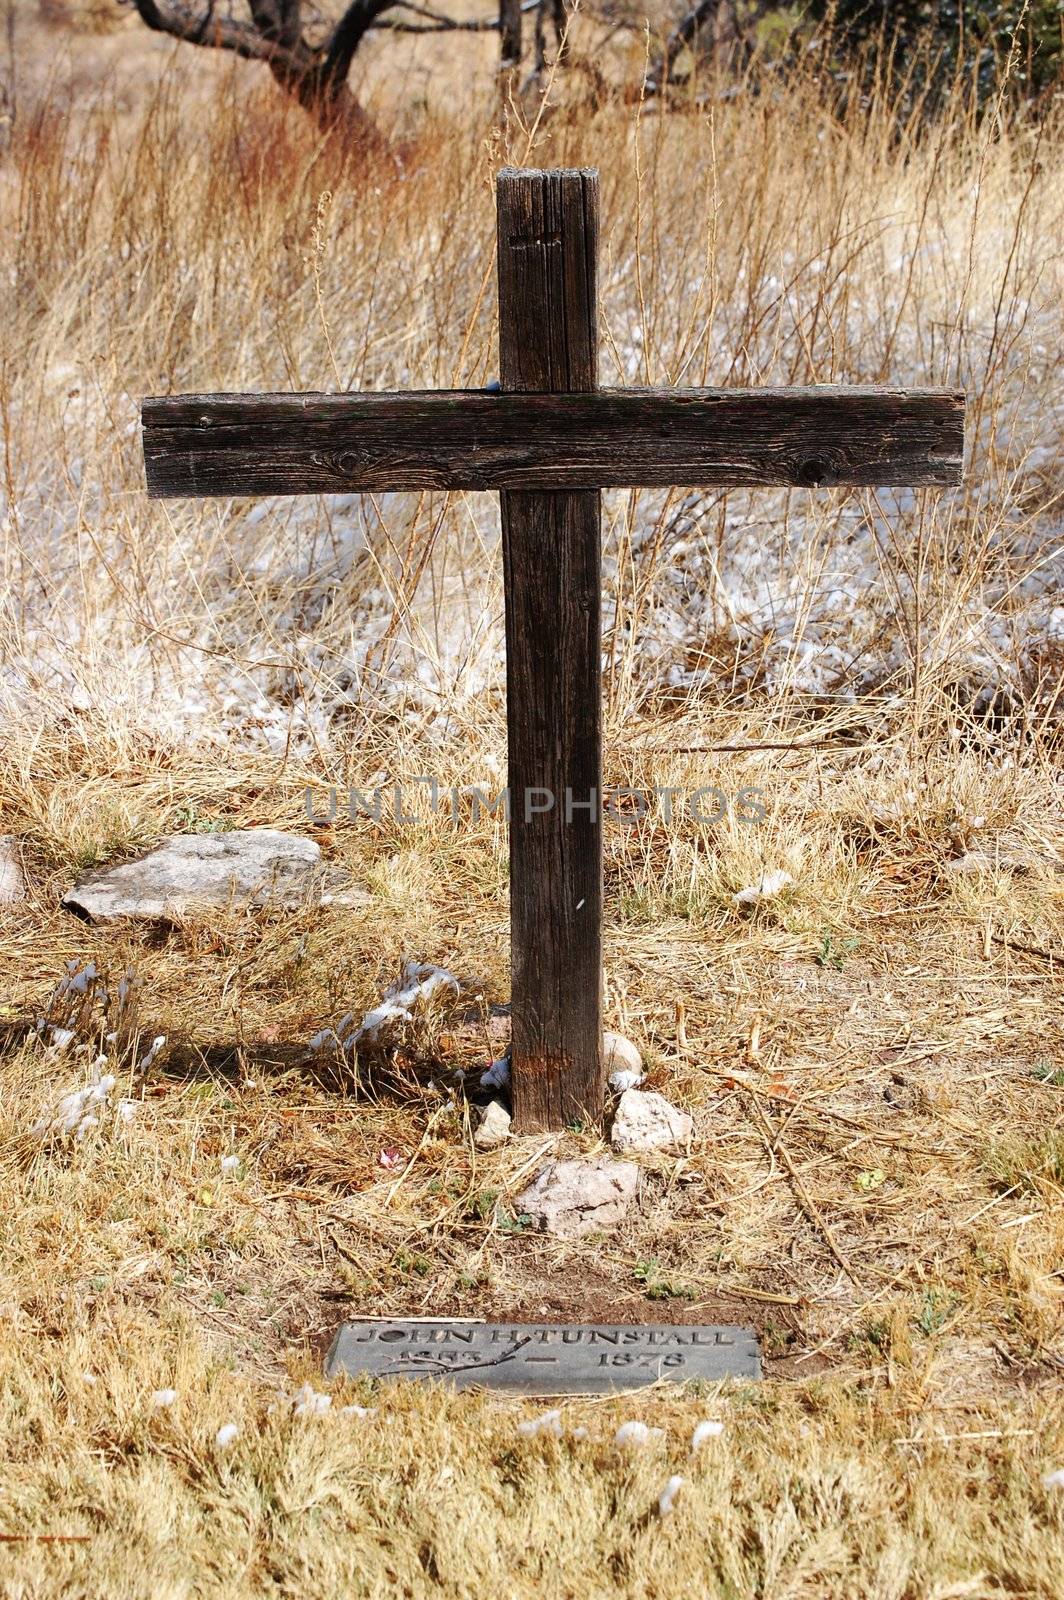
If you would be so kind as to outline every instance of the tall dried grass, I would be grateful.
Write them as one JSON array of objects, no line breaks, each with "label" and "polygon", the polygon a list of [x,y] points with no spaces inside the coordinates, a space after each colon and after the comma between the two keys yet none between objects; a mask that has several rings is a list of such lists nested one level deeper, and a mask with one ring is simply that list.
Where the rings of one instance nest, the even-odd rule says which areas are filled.
[{"label": "tall dried grass", "polygon": [[[435,42],[406,69],[390,43],[373,44],[360,89],[393,153],[381,162],[323,139],[249,70],[172,51],[127,30],[36,67],[0,160],[2,532],[0,536],[0,832],[15,833],[31,882],[28,902],[0,913],[0,1451],[0,1585],[9,1594],[395,1594],[1058,1595],[1062,1505],[1039,1475],[1060,1463],[1060,1030],[1059,539],[1064,128],[993,106],[981,116],[958,81],[931,120],[808,66],[787,80],[755,64],[739,82],[707,73],[670,109],[623,94],[587,101],[580,40],[543,106],[491,125],[472,52]],[[398,1095],[360,1096],[299,1064],[300,1044],[338,1012],[372,1004],[402,952],[448,963],[506,999],[505,835],[497,819],[420,812],[417,825],[337,823],[317,836],[374,891],[371,910],[190,918],[171,932],[87,929],[56,909],[71,874],[177,828],[306,823],[302,789],[435,775],[444,786],[500,785],[505,763],[500,578],[495,503],[483,496],[150,506],[143,493],[135,408],[147,391],[477,385],[494,376],[492,175],[503,160],[598,164],[603,178],[603,381],[693,383],[845,381],[961,384],[970,396],[967,484],[955,495],[627,494],[605,497],[607,763],[610,783],[763,789],[766,821],[702,826],[685,811],[608,831],[607,1015],[645,1048],[652,1083],[695,1111],[697,1140],[684,1162],[647,1161],[643,1212],[615,1239],[563,1246],[522,1236],[512,1206],[537,1147],[481,1155],[429,1076],[496,1050],[498,1034],[459,1017]],[[775,1380],[753,1394],[574,1404],[588,1443],[516,1441],[512,1408],[387,1392],[371,1425],[268,1411],[278,1379],[314,1375],[319,1341],[345,1310],[513,1316],[735,1316],[758,1323]],[[64,961],[92,957],[113,977],[138,970],[144,1035],[168,1034],[135,1114],[69,1150],[30,1139],[41,1108],[86,1074],[90,1038],[51,1053],[26,1035]],[[643,1410],[671,1430],[659,1448],[627,1462],[608,1443],[617,1420]],[[684,1466],[692,1422],[724,1403],[730,1424],[725,1453]],[[731,897],[770,868],[796,879],[780,900],[744,915]],[[691,1479],[671,1519],[659,1522],[655,1498],[674,1471]],[[638,41],[599,65],[638,83]],[[648,1276],[676,1289],[675,1311],[645,1299]],[[400,1185],[378,1160],[392,1146],[410,1160]],[[244,1432],[229,1456],[211,1442],[231,1418]],[[174,1386],[178,1409],[152,1412],[151,1390]],[[598,1149],[593,1128],[557,1148]]]}]

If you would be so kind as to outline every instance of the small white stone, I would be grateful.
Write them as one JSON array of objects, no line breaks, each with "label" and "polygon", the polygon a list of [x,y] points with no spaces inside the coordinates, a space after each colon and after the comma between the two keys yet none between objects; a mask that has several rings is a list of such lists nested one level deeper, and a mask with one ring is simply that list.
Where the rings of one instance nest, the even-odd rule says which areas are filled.
[{"label": "small white stone", "polygon": [[215,1444],[220,1449],[226,1449],[236,1441],[240,1434],[240,1427],[234,1423],[226,1423],[218,1431],[215,1438]]},{"label": "small white stone", "polygon": [[660,1094],[630,1088],[622,1095],[618,1105],[611,1134],[611,1144],[615,1150],[661,1150],[682,1151],[689,1143],[693,1129],[692,1118],[672,1105]]},{"label": "small white stone", "polygon": [[154,1391],[150,1400],[154,1408],[163,1409],[171,1407],[178,1398],[177,1391],[171,1388]]},{"label": "small white stone", "polygon": [[717,1420],[705,1420],[696,1425],[691,1438],[691,1454],[696,1453],[707,1440],[721,1436],[724,1430],[724,1422]]},{"label": "small white stone", "polygon": [[623,1035],[608,1030],[603,1033],[603,1059],[605,1072],[610,1081],[610,1086],[617,1092],[623,1092],[612,1081],[614,1076],[632,1074],[632,1082],[623,1084],[624,1088],[631,1087],[643,1078],[643,1060],[640,1052],[632,1042]]},{"label": "small white stone", "polygon": [[482,1113],[478,1127],[474,1135],[474,1143],[479,1149],[486,1150],[495,1149],[509,1138],[511,1130],[511,1114],[499,1100],[492,1100]]}]

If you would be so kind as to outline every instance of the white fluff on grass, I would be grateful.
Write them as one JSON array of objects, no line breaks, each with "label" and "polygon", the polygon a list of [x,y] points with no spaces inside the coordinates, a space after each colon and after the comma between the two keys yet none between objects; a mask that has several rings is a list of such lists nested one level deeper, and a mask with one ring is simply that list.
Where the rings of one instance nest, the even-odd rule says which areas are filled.
[{"label": "white fluff on grass", "polygon": [[332,1407],[332,1396],[314,1391],[310,1383],[305,1383],[294,1398],[293,1405],[293,1415],[298,1416],[314,1416],[323,1414]]},{"label": "white fluff on grass", "polygon": [[377,1407],[367,1407],[357,1404],[350,1404],[341,1408],[338,1414],[345,1415],[354,1416],[360,1419],[364,1419],[376,1415],[377,1411]]},{"label": "white fluff on grass", "polygon": [[157,1036],[153,1040],[151,1045],[138,1064],[137,1072],[142,1073],[149,1067],[166,1042],[166,1036]]},{"label": "white fluff on grass", "polygon": [[232,1154],[228,1154],[221,1158],[220,1165],[221,1171],[225,1173],[238,1172],[241,1166],[241,1159],[238,1155]]},{"label": "white fluff on grass", "polygon": [[634,1420],[623,1423],[617,1430],[615,1436],[615,1442],[618,1446],[627,1447],[641,1447],[649,1443],[653,1439],[663,1437],[664,1430],[660,1428],[652,1428],[642,1421]]},{"label": "white fluff on grass", "polygon": [[658,1505],[659,1515],[663,1518],[671,1514],[673,1510],[676,1498],[685,1481],[681,1475],[673,1475],[668,1480],[659,1497]]},{"label": "white fluff on grass", "polygon": [[733,896],[733,905],[737,907],[746,907],[756,905],[760,900],[773,898],[795,881],[788,872],[781,870],[763,873],[758,883],[746,887]]},{"label": "white fluff on grass", "polygon": [[696,1425],[691,1438],[691,1453],[695,1454],[708,1439],[719,1437],[724,1432],[724,1422],[717,1420],[704,1420]]},{"label": "white fluff on grass", "polygon": [[1059,1468],[1045,1474],[1042,1479],[1043,1486],[1047,1488],[1064,1488],[1064,1468]]},{"label": "white fluff on grass", "polygon": [[119,1121],[127,1123],[132,1121],[138,1110],[139,1102],[128,1098],[119,1100],[116,1108]]},{"label": "white fluff on grass", "polygon": [[89,1129],[98,1125],[99,1120],[94,1110],[104,1107],[117,1079],[112,1075],[106,1074],[82,1088],[63,1095],[53,1109],[39,1120],[33,1128],[34,1135],[39,1138],[54,1136],[82,1138]]},{"label": "white fluff on grass", "polygon": [[404,1028],[415,1020],[415,1015],[424,1013],[439,990],[444,989],[457,996],[460,992],[459,980],[448,970],[424,963],[409,962],[404,965],[401,979],[387,988],[379,1005],[367,1012],[358,1026],[353,1028],[353,1013],[346,1013],[334,1027],[320,1030],[308,1043],[312,1052],[336,1048],[349,1054],[361,1043],[385,1046],[402,1043]]},{"label": "white fluff on grass", "polygon": [[561,1438],[563,1431],[560,1410],[551,1410],[534,1419],[530,1419],[519,1422],[516,1429],[519,1436],[526,1437],[533,1437],[545,1433]]},{"label": "white fluff on grass", "polygon": [[619,1095],[645,1081],[645,1074],[629,1069],[621,1069],[611,1074],[608,1080],[610,1090]]},{"label": "white fluff on grass", "polygon": [[234,1423],[226,1423],[218,1431],[215,1438],[215,1444],[220,1449],[226,1449],[236,1441],[240,1434],[240,1427]]},{"label": "white fluff on grass", "polygon": [[359,1041],[378,1042],[382,1027],[391,1022],[409,1023],[412,1019],[415,1009],[424,1009],[439,988],[447,989],[456,996],[459,992],[459,983],[456,977],[444,969],[428,964],[410,962],[405,965],[401,981],[388,987],[380,1004],[367,1013],[349,1043]]},{"label": "white fluff on grass", "polygon": [[171,1407],[176,1401],[178,1397],[177,1391],[171,1388],[166,1388],[152,1392],[151,1401],[154,1408],[163,1409]]}]

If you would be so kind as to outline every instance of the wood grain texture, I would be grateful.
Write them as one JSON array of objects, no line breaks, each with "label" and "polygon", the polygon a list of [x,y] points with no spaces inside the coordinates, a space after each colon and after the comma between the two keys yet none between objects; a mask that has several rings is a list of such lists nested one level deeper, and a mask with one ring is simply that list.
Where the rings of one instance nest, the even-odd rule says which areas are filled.
[{"label": "wood grain texture", "polygon": [[[512,1081],[514,1125],[519,1132],[564,1128],[571,1120],[600,1120],[604,1101],[601,1032],[603,874],[601,832],[600,498],[597,490],[568,492],[507,490],[501,495],[506,614],[508,759],[511,800],[510,855],[512,997]],[[503,389],[525,394],[593,390],[597,383],[597,173],[587,171],[505,172],[497,178],[500,371]],[[532,815],[524,800],[542,790],[555,797],[550,809]]]},{"label": "wood grain texture", "polygon": [[[949,485],[961,479],[965,397],[953,391],[817,387],[773,390],[621,390],[577,394],[529,390],[530,383],[551,385],[565,363],[556,328],[536,331],[543,345],[535,364],[529,356],[520,393],[449,392],[343,395],[217,395],[146,399],[141,407],[148,490],[154,497],[466,489],[671,486],[701,487]],[[518,250],[508,269],[511,291],[521,295],[534,253]]]}]

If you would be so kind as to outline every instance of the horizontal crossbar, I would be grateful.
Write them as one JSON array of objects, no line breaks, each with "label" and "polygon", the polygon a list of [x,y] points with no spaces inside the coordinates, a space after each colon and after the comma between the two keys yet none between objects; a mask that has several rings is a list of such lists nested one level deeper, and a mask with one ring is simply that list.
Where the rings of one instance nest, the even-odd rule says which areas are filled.
[{"label": "horizontal crossbar", "polygon": [[328,395],[215,395],[148,398],[141,405],[148,490],[153,497],[448,490],[553,489],[625,487],[886,486],[950,485],[960,481],[964,438],[964,396],[951,390],[817,387],[785,389],[605,390],[583,394],[506,393],[455,391]]}]

